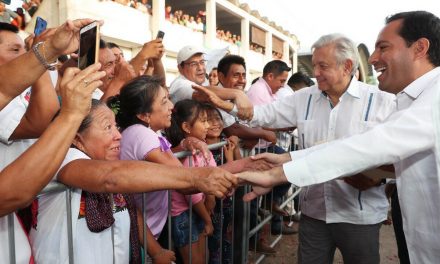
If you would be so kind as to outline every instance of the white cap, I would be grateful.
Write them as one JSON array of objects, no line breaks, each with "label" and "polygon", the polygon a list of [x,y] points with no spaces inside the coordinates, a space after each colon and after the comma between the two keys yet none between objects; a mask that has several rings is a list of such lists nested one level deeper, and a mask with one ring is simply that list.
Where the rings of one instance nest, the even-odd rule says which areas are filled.
[{"label": "white cap", "polygon": [[205,54],[205,52],[203,48],[195,46],[189,45],[184,47],[178,52],[177,57],[177,61],[178,65],[192,57],[194,55],[200,53]]}]

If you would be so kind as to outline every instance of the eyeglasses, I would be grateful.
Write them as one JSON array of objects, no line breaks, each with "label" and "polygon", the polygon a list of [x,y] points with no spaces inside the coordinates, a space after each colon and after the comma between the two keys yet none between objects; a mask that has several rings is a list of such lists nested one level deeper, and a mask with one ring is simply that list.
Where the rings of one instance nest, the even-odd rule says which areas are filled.
[{"label": "eyeglasses", "polygon": [[187,62],[189,63],[185,63],[183,64],[188,65],[192,68],[195,68],[200,65],[201,66],[205,66],[206,62],[206,60],[199,60],[201,61],[196,62],[198,61]]}]

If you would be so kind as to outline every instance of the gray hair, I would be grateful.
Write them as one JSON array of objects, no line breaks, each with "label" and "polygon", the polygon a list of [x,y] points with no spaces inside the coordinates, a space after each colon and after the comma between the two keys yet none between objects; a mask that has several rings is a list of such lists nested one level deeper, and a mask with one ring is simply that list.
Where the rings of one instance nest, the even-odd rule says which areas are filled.
[{"label": "gray hair", "polygon": [[336,33],[322,36],[312,45],[312,53],[316,48],[320,48],[329,45],[334,44],[336,52],[335,55],[338,64],[343,64],[347,59],[352,61],[353,65],[352,72],[351,70],[351,75],[354,76],[359,65],[359,55],[357,47],[355,43],[351,40],[345,36],[341,34]]}]

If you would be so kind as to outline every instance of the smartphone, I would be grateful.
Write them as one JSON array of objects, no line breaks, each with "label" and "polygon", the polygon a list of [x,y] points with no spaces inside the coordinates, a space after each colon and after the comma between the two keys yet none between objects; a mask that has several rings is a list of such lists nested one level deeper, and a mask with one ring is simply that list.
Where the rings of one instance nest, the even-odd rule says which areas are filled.
[{"label": "smartphone", "polygon": [[164,32],[159,30],[157,33],[156,39],[160,39],[158,38],[163,39],[164,37],[165,32],[164,34]]},{"label": "smartphone", "polygon": [[37,36],[41,34],[42,32],[46,30],[47,26],[47,21],[42,18],[38,16],[36,19],[35,27],[34,31],[34,35]]},{"label": "smartphone", "polygon": [[99,32],[99,23],[95,21],[85,26],[80,29],[80,42],[78,54],[78,68],[82,70],[95,63],[98,62],[99,46],[100,35]]}]

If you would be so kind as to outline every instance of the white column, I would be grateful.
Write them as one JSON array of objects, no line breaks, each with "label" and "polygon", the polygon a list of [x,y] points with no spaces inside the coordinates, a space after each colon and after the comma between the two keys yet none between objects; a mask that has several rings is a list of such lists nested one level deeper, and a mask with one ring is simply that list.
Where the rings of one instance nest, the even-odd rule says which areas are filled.
[{"label": "white column", "polygon": [[206,0],[206,28],[205,43],[205,47],[210,48],[214,47],[214,43],[216,36],[216,1],[214,0]]},{"label": "white column", "polygon": [[152,32],[152,38],[155,38],[157,33],[161,28],[165,21],[165,0],[153,0],[152,3],[152,15],[153,13],[152,20],[151,28]]},{"label": "white column", "polygon": [[288,62],[288,64],[292,63],[289,61],[289,43],[286,41],[284,41],[283,44],[283,53],[282,60],[286,62]]},{"label": "white column", "polygon": [[266,36],[265,45],[266,43],[265,52],[265,63],[266,63],[273,60],[272,51],[272,33],[270,32],[266,32]]},{"label": "white column", "polygon": [[241,39],[240,56],[244,57],[246,59],[248,54],[250,41],[250,22],[248,18],[242,18],[241,21]]}]

